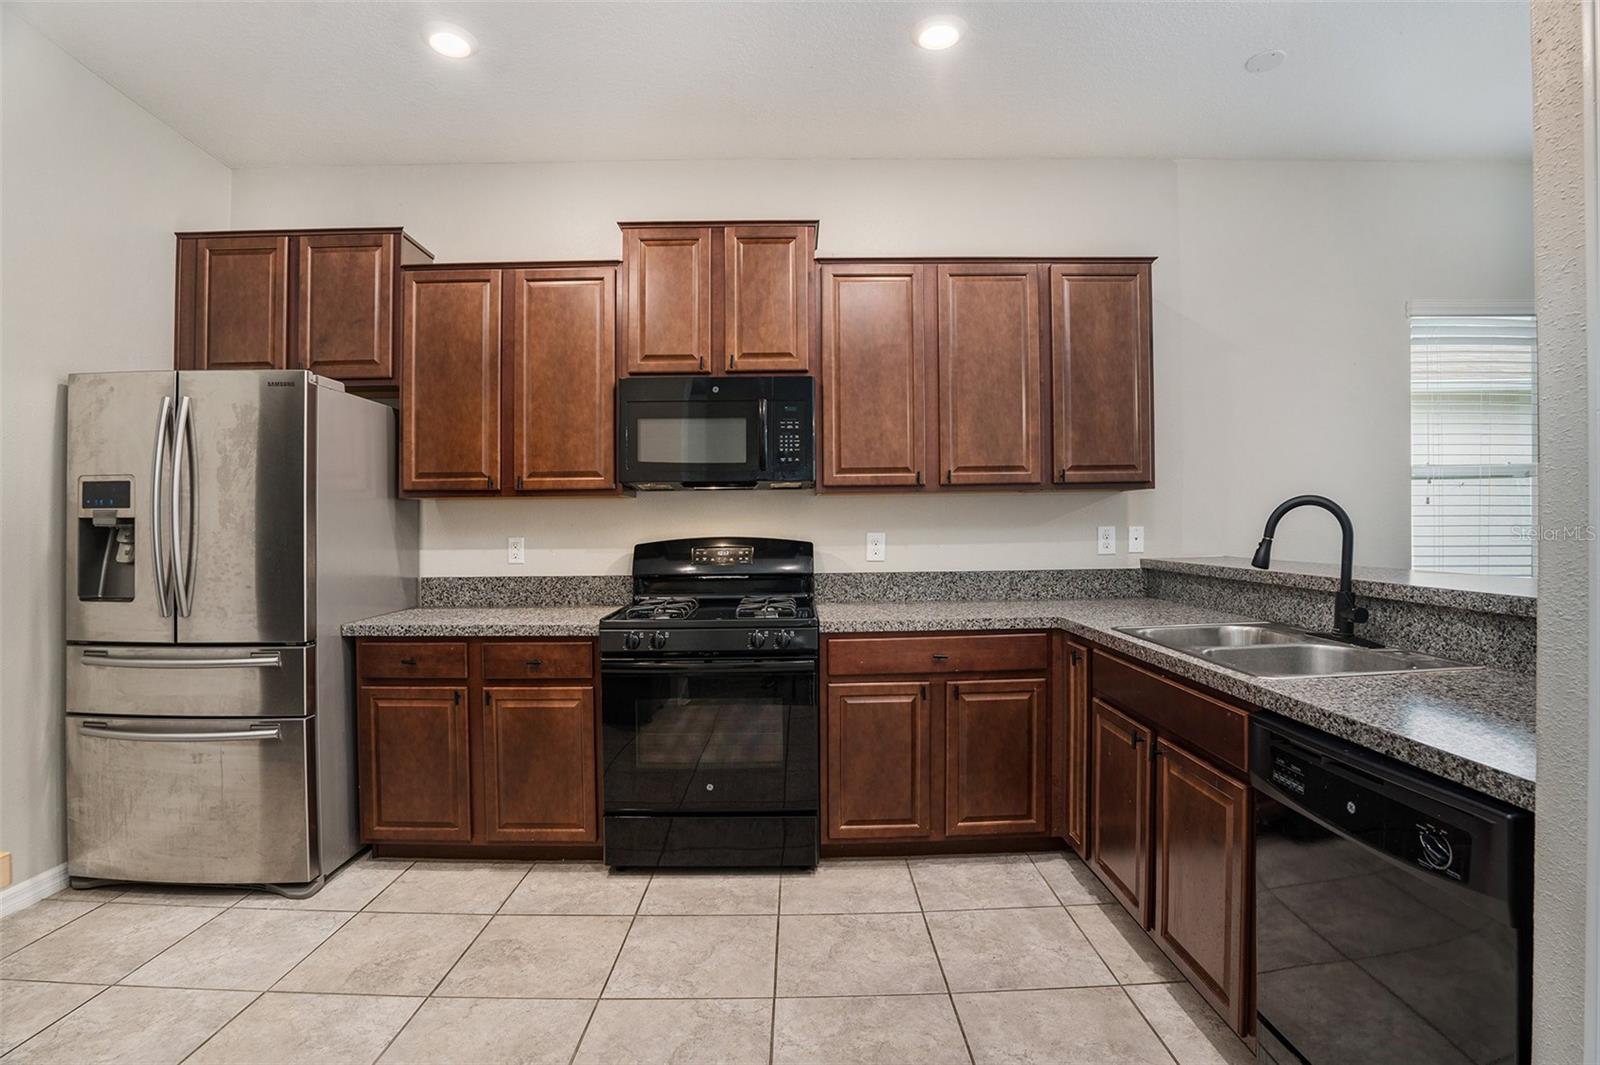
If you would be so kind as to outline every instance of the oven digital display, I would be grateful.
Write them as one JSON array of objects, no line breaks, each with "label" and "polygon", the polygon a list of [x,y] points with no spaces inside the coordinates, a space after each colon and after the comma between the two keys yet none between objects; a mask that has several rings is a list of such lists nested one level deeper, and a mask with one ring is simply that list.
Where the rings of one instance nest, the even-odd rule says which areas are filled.
[{"label": "oven digital display", "polygon": [[754,559],[754,548],[748,545],[733,545],[713,547],[696,547],[691,550],[691,561],[696,564],[726,565],[751,564]]},{"label": "oven digital display", "polygon": [[748,463],[747,420],[739,417],[640,417],[637,423],[636,460],[641,463],[681,465],[744,465]]}]

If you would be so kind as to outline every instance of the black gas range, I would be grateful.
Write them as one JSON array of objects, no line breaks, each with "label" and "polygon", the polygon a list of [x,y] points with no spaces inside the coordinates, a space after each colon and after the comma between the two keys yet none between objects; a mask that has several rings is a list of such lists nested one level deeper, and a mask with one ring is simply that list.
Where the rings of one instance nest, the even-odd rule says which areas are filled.
[{"label": "black gas range", "polygon": [[810,867],[817,861],[819,780],[818,629],[813,602],[813,554],[810,542],[759,538],[697,538],[637,544],[633,556],[634,601],[600,621],[606,862],[614,867]]}]

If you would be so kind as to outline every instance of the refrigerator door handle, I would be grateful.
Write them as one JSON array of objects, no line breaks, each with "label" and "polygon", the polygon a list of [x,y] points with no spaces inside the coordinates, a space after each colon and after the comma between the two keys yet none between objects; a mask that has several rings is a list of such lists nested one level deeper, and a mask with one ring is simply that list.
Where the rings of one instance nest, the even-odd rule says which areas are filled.
[{"label": "refrigerator door handle", "polygon": [[163,618],[171,617],[175,608],[171,600],[171,591],[167,566],[167,547],[161,537],[161,517],[164,468],[168,450],[171,425],[172,401],[171,396],[163,396],[157,429],[151,483],[151,510],[153,521],[151,536],[152,552],[160,613]]},{"label": "refrigerator door handle", "polygon": [[204,742],[246,740],[257,741],[277,740],[281,738],[281,729],[277,726],[262,726],[245,730],[184,732],[114,728],[101,721],[85,721],[80,724],[80,731],[83,735],[101,738],[145,742]]},{"label": "refrigerator door handle", "polygon": [[180,617],[188,617],[192,611],[193,543],[192,517],[195,507],[192,485],[189,500],[191,522],[189,543],[186,550],[184,539],[181,504],[185,457],[193,457],[193,430],[190,416],[191,400],[185,395],[178,403],[176,429],[172,440],[173,472],[170,499],[172,530],[172,568],[175,591],[176,609]]},{"label": "refrigerator door handle", "polygon": [[124,668],[166,668],[189,669],[214,668],[281,668],[283,664],[281,652],[257,652],[247,656],[227,656],[211,658],[193,656],[183,657],[164,657],[160,655],[134,654],[116,654],[103,649],[90,648],[82,651],[81,657],[83,664]]}]

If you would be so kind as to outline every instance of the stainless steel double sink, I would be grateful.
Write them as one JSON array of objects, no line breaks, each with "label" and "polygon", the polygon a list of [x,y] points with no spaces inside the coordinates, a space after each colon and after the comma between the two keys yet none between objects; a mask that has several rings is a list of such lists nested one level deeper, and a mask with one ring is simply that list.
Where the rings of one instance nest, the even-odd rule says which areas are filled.
[{"label": "stainless steel double sink", "polygon": [[1420,653],[1384,647],[1365,647],[1283,625],[1261,622],[1220,623],[1117,628],[1121,632],[1239,672],[1265,678],[1302,678],[1364,675],[1481,668],[1476,666]]}]

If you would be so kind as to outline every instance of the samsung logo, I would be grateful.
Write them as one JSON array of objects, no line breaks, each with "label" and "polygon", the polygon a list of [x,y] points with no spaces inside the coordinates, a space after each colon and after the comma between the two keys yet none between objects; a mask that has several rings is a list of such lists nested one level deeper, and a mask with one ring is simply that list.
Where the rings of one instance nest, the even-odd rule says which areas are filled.
[{"label": "samsung logo", "polygon": [[267,387],[277,387],[290,388],[295,387],[296,382],[290,381],[269,381],[265,383]]}]

